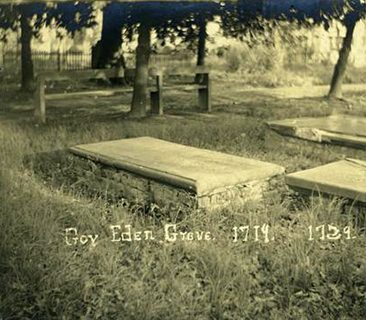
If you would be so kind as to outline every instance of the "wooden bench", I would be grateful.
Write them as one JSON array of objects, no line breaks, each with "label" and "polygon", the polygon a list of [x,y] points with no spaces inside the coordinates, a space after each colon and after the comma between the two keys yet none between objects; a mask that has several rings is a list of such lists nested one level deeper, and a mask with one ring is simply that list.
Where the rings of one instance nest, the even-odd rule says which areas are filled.
[{"label": "wooden bench", "polygon": [[[38,74],[36,78],[36,89],[34,97],[34,115],[37,120],[46,123],[46,100],[45,85],[46,81],[57,81],[74,80],[105,79],[124,76],[124,69],[96,69],[94,70],[70,70],[55,72],[43,72]],[[72,93],[54,94],[47,94],[47,96],[62,97],[66,95],[79,95],[84,93],[82,92],[70,92]],[[130,89],[126,89],[126,91],[133,91]],[[89,92],[83,94],[91,94]]]},{"label": "wooden bench", "polygon": [[[151,101],[151,114],[163,115],[163,92],[169,90],[182,88],[192,90],[198,90],[199,105],[202,110],[211,112],[211,85],[208,68],[203,67],[190,68],[160,69],[151,68],[149,71],[149,76],[154,78],[155,84],[149,88]],[[124,69],[107,69],[85,70],[71,70],[56,72],[45,72],[39,73],[36,79],[37,86],[34,98],[34,115],[37,120],[44,123],[46,122],[46,100],[45,85],[46,81],[84,80],[93,79],[107,79],[117,77],[134,77],[135,69]],[[202,80],[200,84],[191,83],[187,84],[181,84],[169,86],[165,86],[163,81],[166,76],[195,75],[197,74],[201,75]],[[60,98],[66,96],[75,95],[90,94],[90,92],[69,92],[71,93],[53,94],[47,94],[48,97]],[[118,92],[132,92],[134,88],[124,88],[115,91]],[[104,91],[95,91],[100,95]]]},{"label": "wooden bench", "polygon": [[[163,95],[165,91],[177,89],[192,90],[198,90],[198,103],[201,110],[211,112],[211,91],[212,89],[211,80],[209,76],[210,72],[208,68],[203,66],[198,66],[194,67],[161,69],[151,69],[149,73],[150,76],[155,78],[156,84],[156,89],[150,90],[151,108],[151,114],[163,115]],[[171,76],[193,76],[199,75],[202,80],[199,84],[193,82],[184,84],[164,85],[164,79],[165,79]]]}]

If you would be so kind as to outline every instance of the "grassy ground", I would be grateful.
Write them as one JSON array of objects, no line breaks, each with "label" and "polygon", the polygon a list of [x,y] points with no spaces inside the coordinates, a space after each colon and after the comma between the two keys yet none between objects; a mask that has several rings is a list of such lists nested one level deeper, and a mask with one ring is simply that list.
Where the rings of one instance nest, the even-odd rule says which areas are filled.
[{"label": "grassy ground", "polygon": [[[179,143],[272,162],[285,166],[287,173],[336,160],[301,154],[293,155],[283,150],[267,151],[263,143],[266,119],[321,115],[344,112],[365,115],[366,92],[354,87],[345,93],[346,102],[329,102],[321,98],[324,88],[314,88],[314,94],[304,97],[304,91],[296,93],[296,89],[247,90],[237,81],[216,83],[214,94],[214,111],[212,115],[193,113],[194,97],[191,93],[181,92],[167,96],[167,116],[133,121],[114,116],[123,109],[104,111],[97,103],[71,108],[69,103],[50,106],[48,125],[36,126],[28,119],[26,96],[14,103],[14,94],[2,111],[1,134],[0,209],[0,319],[257,319],[365,319],[366,303],[365,223],[357,219],[337,201],[326,201],[322,199],[303,200],[292,193],[280,182],[277,193],[263,203],[251,203],[208,213],[191,210],[182,216],[166,208],[157,218],[153,211],[144,212],[144,208],[126,203],[111,203],[104,198],[86,196],[62,183],[54,184],[59,168],[45,168],[44,172],[55,172],[46,179],[32,168],[32,162],[25,164],[24,160],[37,153],[63,149],[75,144],[148,135]],[[157,240],[111,243],[111,225],[129,225],[136,231],[151,230]],[[209,231],[215,241],[164,241],[164,225],[175,223],[179,231]],[[76,227],[80,234],[99,235],[97,245],[81,244],[67,246],[65,236],[65,228]],[[321,232],[314,229],[314,240],[309,240],[309,226],[317,227],[323,225],[337,226],[343,234],[339,240],[320,240]],[[244,242],[242,233],[237,242],[233,241],[234,227],[250,226],[248,241]],[[255,241],[255,225],[269,225],[269,242],[265,241],[264,232],[259,231],[259,241]],[[111,105],[111,101],[126,99],[126,105],[131,96],[117,96],[106,99],[101,105]],[[351,239],[347,238],[347,225],[351,231]]]}]

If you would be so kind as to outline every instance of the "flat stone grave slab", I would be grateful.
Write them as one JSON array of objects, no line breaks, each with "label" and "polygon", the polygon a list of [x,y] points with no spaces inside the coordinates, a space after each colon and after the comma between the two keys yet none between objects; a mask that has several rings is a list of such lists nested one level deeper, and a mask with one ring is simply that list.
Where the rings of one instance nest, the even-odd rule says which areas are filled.
[{"label": "flat stone grave slab", "polygon": [[141,137],[74,146],[70,150],[77,165],[83,167],[85,176],[96,178],[102,189],[106,187],[117,189],[124,198],[138,198],[158,203],[164,203],[168,201],[188,204],[197,207],[213,208],[224,205],[237,200],[244,201],[261,198],[263,191],[269,187],[271,178],[284,173],[284,167],[260,161],[182,145],[149,137]]},{"label": "flat stone grave slab", "polygon": [[355,157],[359,159],[366,160],[366,117],[359,117],[347,115],[332,115],[332,116],[312,118],[307,118],[289,119],[267,122],[269,129],[266,136],[266,145],[271,148],[286,147],[290,148],[297,147],[307,148],[313,152],[321,151],[344,155],[347,157]]},{"label": "flat stone grave slab", "polygon": [[347,159],[335,162],[318,167],[290,174],[285,176],[286,183],[292,188],[300,192],[310,194],[318,194],[318,193],[349,199],[361,205],[366,206],[366,162],[360,160],[347,158]]}]

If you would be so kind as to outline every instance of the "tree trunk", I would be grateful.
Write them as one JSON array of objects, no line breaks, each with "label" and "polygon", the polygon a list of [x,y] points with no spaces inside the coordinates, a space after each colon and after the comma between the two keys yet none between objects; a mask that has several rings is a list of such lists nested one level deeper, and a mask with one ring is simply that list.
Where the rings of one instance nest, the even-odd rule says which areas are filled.
[{"label": "tree trunk", "polygon": [[356,20],[352,19],[346,26],[347,29],[345,38],[344,38],[342,47],[339,53],[339,57],[337,62],[335,66],[331,82],[330,89],[328,96],[330,98],[342,98],[342,83],[343,79],[346,69],[348,59],[351,49],[352,42],[354,29],[356,24]]},{"label": "tree trunk", "polygon": [[92,69],[98,69],[99,61],[100,61],[101,49],[101,42],[100,40],[92,47],[92,51],[91,56],[92,54],[91,61],[91,65]]},{"label": "tree trunk", "polygon": [[[207,24],[206,20],[202,17],[200,17],[198,41],[197,60],[197,66],[203,66],[205,65],[206,45],[207,32],[206,31]],[[201,75],[196,75],[195,80],[196,83],[200,83],[203,79]]]},{"label": "tree trunk", "polygon": [[116,60],[115,54],[120,48],[122,44],[121,33],[121,29],[117,30],[110,30],[106,32],[102,32],[102,36],[99,44],[99,48],[96,48],[97,59],[96,65],[98,69],[102,69],[106,68],[115,64]]},{"label": "tree trunk", "polygon": [[116,63],[115,53],[119,50],[122,44],[122,26],[111,19],[110,15],[113,15],[113,10],[116,9],[112,6],[106,7],[103,11],[103,19],[101,37],[100,41],[95,45],[94,52],[94,66],[98,69],[103,69]]},{"label": "tree trunk", "polygon": [[132,117],[145,117],[146,115],[147,92],[148,78],[148,71],[149,67],[151,35],[150,34],[150,26],[146,22],[142,22],[139,27],[138,46],[136,50],[136,63],[133,95],[131,108],[130,115]]},{"label": "tree trunk", "polygon": [[34,80],[34,74],[32,56],[31,50],[32,28],[30,25],[30,18],[26,11],[27,11],[27,7],[23,7],[21,11],[21,16],[20,20],[21,24],[21,72],[22,76],[21,83],[21,87],[23,91],[31,91]]}]

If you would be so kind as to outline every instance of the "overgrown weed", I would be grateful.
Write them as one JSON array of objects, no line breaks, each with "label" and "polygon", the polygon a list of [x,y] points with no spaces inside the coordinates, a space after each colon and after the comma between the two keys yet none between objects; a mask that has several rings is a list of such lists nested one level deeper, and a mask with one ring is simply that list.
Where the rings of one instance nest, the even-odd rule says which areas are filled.
[{"label": "overgrown weed", "polygon": [[[282,149],[276,154],[268,155],[260,143],[263,128],[254,124],[252,119],[224,117],[220,123],[185,122],[157,123],[153,121],[101,123],[42,127],[5,125],[1,127],[1,184],[0,197],[2,213],[0,217],[0,314],[3,318],[28,319],[114,319],[122,317],[126,319],[274,319],[361,318],[366,314],[364,299],[366,285],[364,275],[366,271],[364,255],[365,230],[354,224],[350,215],[341,212],[342,204],[336,200],[325,202],[322,198],[294,205],[294,199],[284,193],[282,197],[263,203],[250,202],[242,206],[234,206],[210,212],[192,210],[182,216],[166,207],[164,216],[138,214],[123,203],[111,203],[101,196],[87,197],[53,176],[55,157],[39,163],[31,156],[31,165],[25,163],[24,159],[35,153],[53,151],[82,143],[147,135],[185,144],[264,160],[278,157],[284,164],[305,159],[288,156]],[[119,225],[122,232],[127,230],[126,226],[131,225],[134,231],[150,230],[155,237],[137,241],[112,241],[112,225]],[[321,240],[321,230],[316,227],[330,224],[343,231],[340,240]],[[79,240],[74,244],[73,236],[67,237],[67,228],[76,228],[79,234],[98,235],[95,247],[90,242],[84,245]],[[210,232],[211,240],[186,240],[178,232]],[[167,241],[165,226],[174,224],[178,233],[176,241]],[[309,239],[309,226],[313,228],[313,240]],[[349,226],[351,239],[343,229]],[[320,160],[310,160],[309,166]],[[234,230],[238,231],[236,242]]]}]

